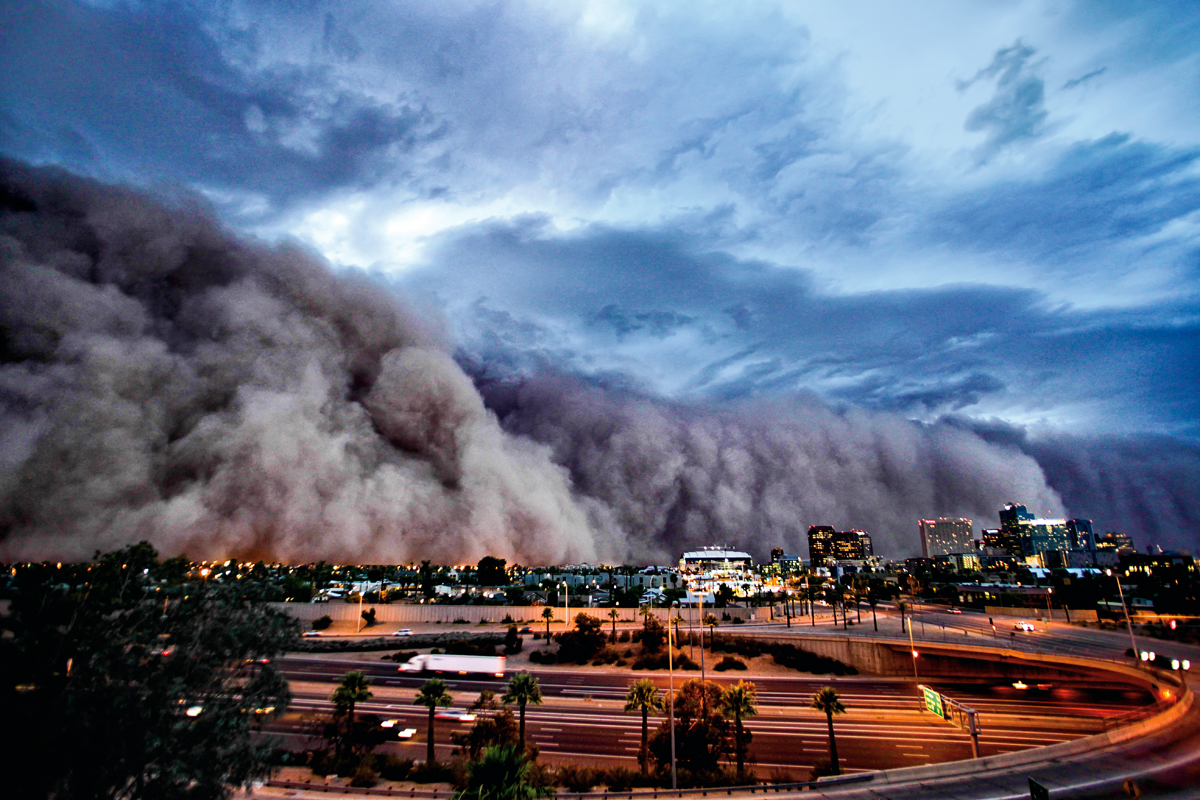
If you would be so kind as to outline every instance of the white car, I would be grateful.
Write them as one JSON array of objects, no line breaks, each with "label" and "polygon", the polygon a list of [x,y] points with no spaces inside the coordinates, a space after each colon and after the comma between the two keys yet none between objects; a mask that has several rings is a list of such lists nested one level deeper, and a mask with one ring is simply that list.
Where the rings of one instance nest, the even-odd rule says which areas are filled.
[{"label": "white car", "polygon": [[446,709],[435,712],[435,718],[445,720],[451,720],[461,722],[473,722],[476,718],[475,714],[464,711],[453,709]]},{"label": "white car", "polygon": [[956,607],[952,607],[948,609],[948,613],[956,615],[961,615],[962,611]]},{"label": "white car", "polygon": [[393,636],[409,636],[413,635],[412,629],[408,628],[403,628],[405,629],[400,629],[394,632]]},{"label": "white car", "polygon": [[417,732],[417,728],[399,728],[400,720],[396,719],[389,719],[380,723],[381,728],[394,732],[397,739],[411,739]]},{"label": "white car", "polygon": [[321,633],[314,630],[303,632],[302,636],[307,638],[308,637],[320,637]]},{"label": "white car", "polygon": [[1030,622],[1026,621],[1022,621],[1014,624],[1013,626],[1014,630],[1018,630],[1028,632],[1033,632],[1035,629],[1034,625]]}]

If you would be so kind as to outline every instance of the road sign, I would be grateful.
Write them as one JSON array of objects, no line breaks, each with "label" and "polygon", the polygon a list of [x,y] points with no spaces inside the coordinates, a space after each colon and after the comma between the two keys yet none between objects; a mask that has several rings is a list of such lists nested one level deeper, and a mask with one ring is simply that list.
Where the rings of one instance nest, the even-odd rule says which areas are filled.
[{"label": "road sign", "polygon": [[945,710],[942,701],[942,695],[928,687],[922,686],[926,707],[929,711],[942,718],[946,717]]},{"label": "road sign", "polygon": [[1028,778],[1031,800],[1050,800],[1050,791],[1031,777]]}]

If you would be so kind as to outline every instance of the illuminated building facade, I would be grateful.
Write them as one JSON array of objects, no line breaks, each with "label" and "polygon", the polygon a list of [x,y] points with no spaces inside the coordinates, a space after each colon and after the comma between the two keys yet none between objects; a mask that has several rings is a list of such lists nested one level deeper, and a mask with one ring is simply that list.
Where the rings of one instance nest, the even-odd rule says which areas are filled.
[{"label": "illuminated building facade", "polygon": [[834,541],[837,532],[830,526],[811,526],[808,530],[808,539],[810,562],[813,566],[824,564],[829,558],[835,558]]},{"label": "illuminated building facade", "polygon": [[919,525],[923,556],[927,558],[956,553],[965,553],[973,551],[973,523],[971,519],[956,518],[920,519]]}]

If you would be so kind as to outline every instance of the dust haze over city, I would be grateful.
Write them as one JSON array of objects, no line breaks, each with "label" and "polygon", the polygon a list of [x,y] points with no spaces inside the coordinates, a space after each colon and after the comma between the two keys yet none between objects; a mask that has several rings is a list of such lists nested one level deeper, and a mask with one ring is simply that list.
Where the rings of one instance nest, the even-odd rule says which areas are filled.
[{"label": "dust haze over city", "polygon": [[274,4],[168,5],[24,2],[0,9],[0,264],[0,559],[80,559],[145,538],[166,555],[367,562],[472,562],[488,553],[520,563],[657,562],[704,544],[799,551],[810,524],[868,530],[876,553],[893,559],[918,554],[917,519],[952,515],[992,528],[1005,502],[1133,535],[1139,545],[1195,551],[1200,530],[1200,282],[1199,11],[1148,4],[866,5],[852,11],[815,4],[368,3],[286,10]]}]

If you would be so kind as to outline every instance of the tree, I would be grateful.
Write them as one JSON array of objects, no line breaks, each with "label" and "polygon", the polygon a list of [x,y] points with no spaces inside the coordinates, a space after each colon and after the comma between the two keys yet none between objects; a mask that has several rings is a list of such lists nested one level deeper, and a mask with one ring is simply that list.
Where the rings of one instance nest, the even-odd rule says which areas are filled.
[{"label": "tree", "polygon": [[499,586],[509,583],[506,571],[506,560],[492,556],[484,556],[478,563],[476,570],[477,583],[481,586]]},{"label": "tree", "polygon": [[656,652],[661,648],[667,637],[667,629],[652,613],[645,616],[641,638],[642,649],[646,652]]},{"label": "tree", "polygon": [[[729,755],[731,742],[732,726],[721,710],[721,689],[716,683],[693,679],[685,682],[668,702],[674,704],[676,755],[677,766],[691,775],[696,782],[705,783],[715,781],[720,771],[720,761]],[[664,720],[650,739],[649,749],[660,764],[669,764],[671,753],[671,741],[669,720]]]},{"label": "tree", "polygon": [[550,638],[550,624],[553,618],[553,609],[548,606],[543,609],[541,616],[546,622],[546,638],[548,642]]},{"label": "tree", "polygon": [[614,607],[610,611],[608,615],[612,622],[612,633],[611,640],[615,643],[617,638],[616,629],[616,624],[621,615],[619,611]]},{"label": "tree", "polygon": [[648,737],[648,715],[651,710],[660,710],[665,707],[661,692],[650,679],[642,678],[631,686],[628,692],[624,709],[627,712],[639,710],[642,712],[642,728],[641,745],[638,758],[643,775],[647,775],[649,764]]},{"label": "tree", "polygon": [[525,743],[526,715],[526,706],[530,703],[538,706],[543,702],[537,678],[530,673],[523,672],[515,675],[510,679],[506,691],[500,700],[506,704],[517,702],[519,709],[519,737],[523,747]]},{"label": "tree", "polygon": [[715,636],[715,629],[719,624],[718,618],[713,614],[705,614],[703,621],[703,625],[710,628],[710,640],[709,647],[712,648]]},{"label": "tree", "polygon": [[756,689],[753,683],[742,681],[725,689],[721,696],[721,709],[725,714],[733,716],[735,723],[735,748],[738,779],[744,778],[744,764],[751,734],[743,728],[743,719],[757,715],[756,699]]},{"label": "tree", "polygon": [[571,661],[583,661],[592,656],[605,645],[606,637],[602,630],[602,620],[581,612],[575,617],[575,629],[558,634],[555,638],[559,645],[558,658],[560,662]]},{"label": "tree", "polygon": [[104,556],[91,565],[31,565],[15,569],[11,606],[0,622],[0,702],[8,731],[20,731],[6,746],[7,763],[25,765],[6,774],[5,794],[16,797],[107,798],[185,797],[206,800],[228,797],[232,789],[268,775],[271,741],[254,736],[262,723],[283,713],[291,698],[286,682],[268,659],[295,646],[299,623],[257,601],[254,589],[204,582],[160,585],[157,552],[145,542]]},{"label": "tree", "polygon": [[371,627],[377,624],[376,619],[376,609],[372,608],[361,612],[361,616],[365,623],[364,627]]},{"label": "tree", "polygon": [[510,709],[500,707],[493,691],[483,690],[476,701],[468,709],[476,714],[476,718],[470,729],[464,733],[452,732],[450,736],[452,742],[465,750],[468,757],[473,760],[477,760],[486,748],[507,745],[516,745],[520,743],[516,722]]},{"label": "tree", "polygon": [[897,603],[897,608],[900,614],[901,628],[901,632],[902,634],[906,632],[905,621],[905,613],[907,605],[904,601],[898,600]]},{"label": "tree", "polygon": [[454,796],[454,800],[528,800],[553,794],[552,787],[545,785],[540,785],[530,780],[530,763],[521,748],[511,745],[489,747],[484,750],[480,759],[468,765],[466,786]]},{"label": "tree", "polygon": [[840,774],[840,769],[833,724],[833,715],[846,713],[846,707],[841,703],[838,693],[834,688],[827,686],[821,689],[812,696],[810,707],[825,713],[827,717],[830,758],[831,767],[834,775]]},{"label": "tree", "polygon": [[350,671],[343,676],[337,688],[332,692],[330,699],[335,707],[335,717],[344,715],[346,719],[345,734],[339,738],[341,742],[348,742],[353,733],[355,721],[354,717],[356,704],[370,699],[372,694],[368,688],[368,680],[361,671]]},{"label": "tree", "polygon": [[433,763],[435,759],[434,736],[435,710],[439,707],[447,707],[451,704],[452,699],[447,690],[445,682],[437,678],[433,678],[428,680],[421,686],[413,704],[428,707],[427,763]]}]

